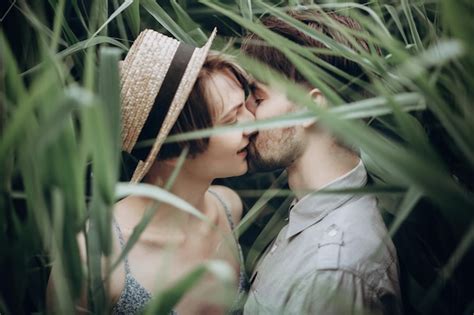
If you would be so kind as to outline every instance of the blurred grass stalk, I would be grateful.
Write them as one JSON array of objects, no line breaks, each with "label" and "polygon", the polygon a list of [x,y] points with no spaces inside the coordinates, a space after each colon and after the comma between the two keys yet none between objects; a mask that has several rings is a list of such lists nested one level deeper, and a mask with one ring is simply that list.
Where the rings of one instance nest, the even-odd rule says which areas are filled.
[{"label": "blurred grass stalk", "polygon": [[[419,298],[424,302],[417,311],[430,314],[445,280],[450,277],[472,246],[474,200],[471,181],[474,170],[474,111],[472,105],[474,90],[474,25],[471,21],[473,7],[464,2],[438,1],[377,1],[367,5],[326,1],[322,7],[337,10],[358,20],[370,32],[356,33],[325,21],[350,39],[355,35],[363,37],[382,50],[382,55],[350,50],[297,22],[284,13],[291,7],[262,1],[239,1],[235,7],[217,1],[201,0],[202,6],[194,11],[185,9],[193,2],[175,0],[166,6],[154,1],[96,1],[87,8],[82,1],[53,0],[43,4],[17,1],[9,12],[26,23],[20,30],[30,30],[29,34],[2,27],[0,31],[0,132],[0,220],[1,226],[0,267],[5,276],[1,284],[0,313],[10,314],[44,310],[44,283],[51,263],[56,264],[52,276],[57,282],[56,299],[62,313],[73,312],[75,302],[87,283],[90,312],[101,314],[108,310],[100,258],[111,253],[111,209],[121,191],[143,193],[187,211],[196,211],[161,189],[123,183],[117,185],[120,153],[120,114],[118,61],[121,54],[144,26],[159,28],[190,44],[202,44],[206,39],[206,32],[214,27],[216,15],[255,33],[282,51],[311,82],[321,88],[333,106],[329,111],[319,109],[294,85],[252,60],[238,55],[240,63],[257,78],[281,86],[290,98],[308,107],[309,111],[299,116],[288,115],[269,121],[235,126],[228,129],[293,125],[303,119],[314,118],[352,145],[360,148],[367,167],[377,180],[365,193],[386,187],[397,187],[392,195],[402,197],[391,203],[387,200],[385,210],[395,217],[389,231],[394,237],[422,198],[432,202],[453,231],[459,244],[429,292]],[[325,42],[329,48],[326,53],[345,56],[359,63],[372,79],[371,84],[363,86],[377,97],[347,105],[337,92],[343,86],[329,70],[330,66],[315,58],[312,51],[287,41],[261,26],[257,16],[263,12],[278,16],[308,35]],[[167,311],[207,272],[214,272],[225,282],[228,277],[227,271],[210,264],[199,267],[175,286],[157,296],[146,312]],[[281,207],[250,249],[246,267],[251,270],[263,250],[282,225],[285,210]],[[240,236],[254,223],[270,199],[278,194],[282,186],[278,180],[251,208],[235,231]],[[399,139],[390,139],[351,119],[372,117]],[[449,140],[448,152],[432,143],[426,127],[440,128]],[[154,208],[140,223],[118,261],[107,263],[111,271],[134,245]],[[87,236],[88,265],[83,269],[76,237],[82,230]],[[225,131],[215,128],[167,139],[171,141],[208,136]],[[31,39],[24,54],[15,54],[11,37],[19,41]],[[194,21],[193,11],[198,17],[199,10],[212,12],[202,25]],[[447,163],[446,155],[455,155],[462,171]],[[75,13],[75,25],[65,17]],[[436,117],[425,123],[424,118],[428,114]],[[120,33],[120,39],[113,37],[112,32]],[[51,262],[45,265],[42,256]]]}]

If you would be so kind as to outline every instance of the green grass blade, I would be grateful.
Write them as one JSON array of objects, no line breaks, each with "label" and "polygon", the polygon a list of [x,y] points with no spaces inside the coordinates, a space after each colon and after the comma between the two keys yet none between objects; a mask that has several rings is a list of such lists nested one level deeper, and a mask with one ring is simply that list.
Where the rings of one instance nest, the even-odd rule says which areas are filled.
[{"label": "green grass blade", "polygon": [[399,17],[394,6],[390,5],[384,5],[385,9],[389,12],[391,19],[396,25],[400,34],[402,37],[405,44],[406,45],[408,45],[409,44],[406,35]]},{"label": "green grass blade", "polygon": [[190,272],[181,279],[172,287],[166,290],[153,298],[148,305],[146,310],[143,314],[167,314],[171,312],[174,305],[183,297],[185,293],[196,285],[202,278],[206,274],[206,267],[201,265],[197,267]]},{"label": "green grass blade", "polygon": [[[134,228],[132,233],[127,242],[122,250],[120,255],[112,265],[110,269],[109,274],[113,271],[126,256],[133,247],[140,237],[141,234],[146,228],[158,209],[162,202],[160,201],[155,201],[152,205],[147,208],[143,216],[139,222]],[[172,173],[166,183],[164,188],[167,192],[171,189],[186,159],[189,149],[186,147],[181,153],[178,159],[175,167]]]},{"label": "green grass blade", "polygon": [[245,268],[248,274],[251,274],[255,267],[257,263],[259,258],[263,255],[265,249],[269,245],[272,240],[274,240],[280,231],[288,222],[284,220],[288,215],[288,210],[292,200],[293,200],[294,196],[290,195],[285,200],[275,212],[269,222],[265,226],[255,240],[247,255],[245,266]]},{"label": "green grass blade", "polygon": [[134,37],[137,37],[139,33],[140,29],[140,24],[141,22],[139,8],[140,10],[140,1],[136,0],[124,11],[126,22],[127,20],[127,24],[131,30]]},{"label": "green grass blade", "polygon": [[[74,44],[63,50],[58,52],[55,56],[58,61],[62,61],[67,57],[82,51],[86,50],[87,48],[96,46],[102,44],[110,44],[127,52],[128,48],[120,42],[112,38],[103,36],[97,36],[92,39],[82,41],[78,41]],[[39,70],[43,67],[45,63],[41,63],[25,71],[20,75],[24,76],[29,75]]]},{"label": "green grass blade", "polygon": [[[470,210],[474,204],[474,200],[464,189],[455,182],[445,169],[440,169],[438,164],[427,163],[423,157],[408,149],[381,137],[380,135],[358,123],[346,120],[342,120],[329,111],[317,108],[311,100],[305,97],[304,92],[295,84],[291,89],[285,90],[289,97],[298,104],[303,104],[313,111],[317,115],[320,122],[341,138],[359,147],[368,154],[376,157],[383,162],[385,171],[390,173],[402,183],[415,186],[437,203],[443,207],[444,214],[453,227],[466,227],[466,220],[469,216]],[[285,80],[273,71],[265,73],[256,61],[247,60],[246,68],[253,71],[256,78],[265,80],[269,78]],[[455,209],[456,215],[452,213],[450,209]],[[291,84],[287,83],[288,88]]]},{"label": "green grass blade", "polygon": [[[230,289],[231,285],[235,278],[233,269],[225,262],[217,260],[211,260],[207,262],[197,266],[182,278],[178,280],[176,284],[169,288],[165,289],[153,298],[147,307],[145,314],[166,314],[171,313],[172,309],[189,290],[196,286],[206,273],[210,273],[218,278],[219,281]],[[216,292],[216,296],[223,293]]]},{"label": "green grass blade", "polygon": [[65,254],[63,250],[64,247],[63,240],[64,222],[65,216],[63,196],[58,188],[55,188],[52,193],[53,213],[54,213],[52,230],[53,234],[53,240],[54,248],[53,252],[56,256],[55,263],[53,270],[52,279],[54,282],[56,298],[58,305],[58,311],[61,313],[70,312],[74,312],[74,308],[73,295],[69,286],[71,284],[66,279],[68,279],[65,267],[68,267],[67,262],[64,258]]},{"label": "green grass blade", "polygon": [[186,43],[196,46],[196,42],[176,23],[158,3],[153,0],[142,0],[140,3],[147,12],[152,16],[167,30],[177,39]]},{"label": "green grass blade", "polygon": [[239,0],[238,4],[243,18],[248,20],[251,21],[253,20],[253,16],[252,3],[250,0]]},{"label": "green grass blade", "polygon": [[436,281],[432,286],[421,302],[420,308],[423,313],[431,313],[433,308],[434,302],[438,297],[443,287],[445,282],[449,279],[455,270],[464,255],[468,253],[468,251],[472,249],[472,245],[474,242],[474,224],[471,220],[471,223],[461,241],[454,252],[451,256],[448,262],[441,271],[440,275]]},{"label": "green grass blade", "polygon": [[203,221],[208,222],[208,218],[205,216],[198,210],[184,200],[169,192],[163,189],[153,185],[147,184],[138,184],[122,183],[118,183],[116,189],[116,198],[122,198],[132,194],[135,195],[146,197],[165,203],[169,204],[177,208],[190,214]]},{"label": "green grass blade", "polygon": [[204,45],[207,41],[207,37],[201,28],[189,15],[179,4],[176,0],[171,0],[171,4],[177,17],[177,21],[179,25],[191,35],[198,45]]},{"label": "green grass blade", "polygon": [[64,14],[65,0],[59,0],[57,5],[55,8],[54,24],[53,29],[53,34],[50,45],[52,52],[56,52],[58,47],[59,39],[60,39],[62,26],[64,19]]},{"label": "green grass blade", "polygon": [[[306,58],[314,58],[313,54],[295,43],[278,34],[272,32],[260,25],[244,19],[240,16],[231,11],[226,9],[207,0],[200,0],[200,2],[225,15],[257,35],[268,43],[281,51],[295,66],[301,74],[307,78],[311,84],[318,87],[327,98],[331,104],[339,104],[343,103],[342,98],[337,94],[324,82],[317,77],[313,71],[309,71],[309,69],[314,68]],[[291,50],[297,50],[302,53],[303,53],[305,58],[300,57]]]},{"label": "green grass blade", "polygon": [[113,187],[118,177],[118,156],[120,155],[121,147],[121,127],[120,123],[121,119],[120,82],[118,64],[121,54],[120,50],[113,48],[101,48],[100,52],[99,81],[99,95],[104,105],[104,116],[109,118],[105,122],[107,130],[109,134],[109,139],[108,144],[110,148],[111,155],[109,160],[110,164],[108,171],[113,174],[112,179],[109,185],[111,190],[110,194],[111,198],[113,194]]},{"label": "green grass blade", "polygon": [[[241,236],[250,226],[256,218],[257,218],[264,208],[268,201],[276,195],[275,189],[268,189],[256,202],[242,219],[239,224],[235,227],[234,232],[236,234],[237,238]],[[284,184],[287,179],[286,172],[283,172],[275,181],[270,188],[281,188]]]},{"label": "green grass blade", "polygon": [[20,75],[19,69],[12,52],[10,46],[5,37],[3,30],[0,30],[0,52],[1,64],[3,68],[3,84],[2,88],[6,89],[1,93],[6,97],[8,101],[14,104],[16,103],[20,104],[24,100],[26,96],[26,89]]},{"label": "green grass blade", "polygon": [[[251,122],[237,124],[232,126],[216,127],[189,132],[170,136],[166,139],[166,143],[196,139],[232,131],[250,129],[257,129],[262,130],[288,127],[298,125],[309,120],[318,120],[318,115],[312,112],[295,112],[267,119]],[[376,97],[330,108],[329,111],[343,119],[357,119],[371,117],[375,117],[392,113],[393,109],[390,105],[391,100],[384,97]],[[422,110],[426,108],[425,102],[419,93],[402,93],[393,97],[393,99],[403,111],[413,111]],[[154,144],[150,139],[137,144],[137,147],[144,147]]]},{"label": "green grass blade", "polygon": [[417,50],[423,50],[423,44],[416,26],[411,9],[411,4],[406,0],[401,0],[402,7],[409,26],[411,36]]},{"label": "green grass blade", "polygon": [[[125,0],[120,6],[120,7],[116,9],[102,25],[98,28],[96,32],[89,37],[89,41],[96,37],[99,34],[104,30],[106,30],[107,25],[112,21],[120,14],[130,6],[133,2],[133,0]],[[89,43],[85,45],[87,46]]]},{"label": "green grass blade", "polygon": [[415,188],[410,188],[405,195],[403,199],[396,212],[396,218],[392,223],[389,228],[389,234],[393,239],[393,237],[403,223],[408,217],[415,206],[422,196],[422,193]]}]

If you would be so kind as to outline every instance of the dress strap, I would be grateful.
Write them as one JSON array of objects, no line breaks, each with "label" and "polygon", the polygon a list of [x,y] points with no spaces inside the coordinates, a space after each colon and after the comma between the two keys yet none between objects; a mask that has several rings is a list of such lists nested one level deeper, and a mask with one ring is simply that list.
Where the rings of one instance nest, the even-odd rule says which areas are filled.
[{"label": "dress strap", "polygon": [[216,192],[210,189],[208,189],[209,192],[216,197],[217,200],[221,203],[225,210],[229,224],[231,228],[231,230],[234,230],[234,224],[230,207],[228,205],[220,195]]},{"label": "dress strap", "polygon": [[[125,243],[121,230],[115,218],[113,218],[112,223],[118,237],[121,249],[123,250]],[[127,255],[124,259],[125,270],[126,274],[130,274],[130,268]]]}]

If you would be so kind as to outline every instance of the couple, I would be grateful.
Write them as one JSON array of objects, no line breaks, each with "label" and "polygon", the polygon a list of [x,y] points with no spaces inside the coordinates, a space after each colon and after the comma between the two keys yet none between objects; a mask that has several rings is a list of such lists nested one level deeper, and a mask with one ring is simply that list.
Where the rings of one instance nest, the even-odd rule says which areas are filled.
[{"label": "couple", "polygon": [[[210,50],[214,32],[203,48],[194,48],[151,30],[146,30],[139,35],[121,65],[123,142],[122,149],[140,161],[131,174],[131,181],[163,186],[169,178],[183,149],[189,147],[189,153],[170,191],[201,211],[218,228],[212,228],[206,223],[163,203],[121,266],[112,273],[109,293],[113,314],[133,314],[139,312],[152,297],[158,277],[162,288],[172,284],[207,259],[223,259],[233,266],[238,279],[239,293],[244,290],[246,279],[242,266],[242,255],[237,242],[228,242],[233,227],[240,221],[243,206],[239,196],[227,187],[211,185],[214,179],[243,175],[250,166],[254,171],[287,168],[289,185],[296,197],[290,208],[289,221],[266,251],[251,276],[248,297],[243,310],[245,314],[400,314],[400,299],[397,256],[386,230],[373,195],[305,194],[301,192],[362,187],[367,183],[367,174],[357,152],[341,143],[315,122],[293,127],[261,131],[233,131],[198,140],[163,144],[168,135],[206,128],[269,118],[297,110],[297,105],[288,100],[283,93],[261,82],[251,82],[243,70],[230,59]],[[242,48],[245,53],[265,63],[305,88],[318,104],[325,104],[325,98],[317,88],[307,83],[290,62],[274,47],[257,45],[256,35],[249,35]],[[192,289],[175,307],[173,312],[179,314],[223,314],[229,309],[213,300],[220,288],[217,280],[210,275]],[[114,210],[115,250],[116,256],[152,201],[141,196],[130,196],[117,203]],[[276,18],[270,17],[262,21],[269,29],[303,45],[317,48],[323,45]],[[292,16],[345,45],[350,45],[342,36],[318,24],[318,13],[300,12]],[[332,65],[357,77],[359,68],[340,56],[328,60]],[[354,20],[331,13],[331,18],[347,27],[358,27]],[[136,143],[148,139],[156,139],[151,147],[137,147]]]}]

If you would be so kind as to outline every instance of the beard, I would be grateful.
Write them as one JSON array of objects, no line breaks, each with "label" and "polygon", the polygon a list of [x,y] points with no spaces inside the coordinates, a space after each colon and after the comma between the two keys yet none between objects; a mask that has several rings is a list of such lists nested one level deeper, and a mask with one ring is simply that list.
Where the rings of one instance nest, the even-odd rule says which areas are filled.
[{"label": "beard", "polygon": [[248,151],[248,155],[247,160],[250,173],[274,171],[280,169],[286,168],[292,164],[303,153],[303,147],[298,139],[298,133],[296,127],[291,127],[276,131],[265,131],[259,133],[250,139],[250,143],[247,149]]},{"label": "beard", "polygon": [[283,165],[277,161],[273,159],[267,159],[263,158],[259,151],[256,148],[255,143],[251,143],[248,147],[248,158],[247,156],[248,164],[248,172],[250,173],[261,172],[265,172],[272,171],[283,168],[286,168],[286,165]]}]

